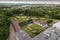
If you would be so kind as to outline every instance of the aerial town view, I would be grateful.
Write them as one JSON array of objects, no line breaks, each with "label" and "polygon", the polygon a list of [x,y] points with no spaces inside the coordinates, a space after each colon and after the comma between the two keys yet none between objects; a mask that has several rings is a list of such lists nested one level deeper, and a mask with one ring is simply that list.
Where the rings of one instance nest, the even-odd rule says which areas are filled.
[{"label": "aerial town view", "polygon": [[11,2],[7,3],[2,3],[1,1],[0,6],[0,40],[60,40],[60,3],[54,3],[56,2],[52,3],[51,2],[49,3],[50,2],[45,3],[47,2],[43,3],[9,3]]}]

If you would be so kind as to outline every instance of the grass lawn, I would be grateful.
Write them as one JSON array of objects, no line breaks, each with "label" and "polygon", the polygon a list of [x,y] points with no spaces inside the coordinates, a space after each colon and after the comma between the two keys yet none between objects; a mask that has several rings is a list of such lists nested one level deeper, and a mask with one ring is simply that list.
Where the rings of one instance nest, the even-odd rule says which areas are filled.
[{"label": "grass lawn", "polygon": [[[19,15],[20,16],[16,15],[14,17],[10,17],[11,20],[14,21],[18,21],[19,23],[24,21],[29,20],[29,18],[33,19],[34,20],[40,21],[42,23],[46,23],[48,19],[49,21],[50,18],[38,17],[29,16],[25,16]],[[53,22],[50,24],[49,25],[51,26],[59,20],[53,19],[52,18]]]},{"label": "grass lawn", "polygon": [[54,21],[50,24],[52,27],[53,24],[59,21],[60,20],[52,19]]},{"label": "grass lawn", "polygon": [[[46,28],[42,28],[42,27],[34,23],[27,25],[21,27],[31,36],[32,39],[34,37],[45,30],[46,30]],[[24,21],[29,20],[29,18],[33,19],[34,20],[40,21],[41,22],[46,23],[47,20],[49,20],[49,18],[45,18],[41,17],[39,18],[35,17],[23,16],[19,16],[21,15],[12,17],[9,18],[13,21],[18,21],[19,23]],[[52,19],[53,21],[54,22],[50,24],[52,25],[53,24],[57,21],[59,20]]]},{"label": "grass lawn", "polygon": [[16,16],[14,17],[10,17],[11,20],[14,21],[22,22],[28,20],[30,18],[26,16]]},{"label": "grass lawn", "polygon": [[32,38],[36,36],[45,30],[45,28],[43,28],[40,26],[34,23],[24,26],[21,27],[32,37],[30,38]]},{"label": "grass lawn", "polygon": [[51,26],[59,20],[47,18],[40,17],[40,18],[36,20],[39,21],[43,23],[45,23],[49,20],[53,20],[53,22],[49,24],[51,25]]}]

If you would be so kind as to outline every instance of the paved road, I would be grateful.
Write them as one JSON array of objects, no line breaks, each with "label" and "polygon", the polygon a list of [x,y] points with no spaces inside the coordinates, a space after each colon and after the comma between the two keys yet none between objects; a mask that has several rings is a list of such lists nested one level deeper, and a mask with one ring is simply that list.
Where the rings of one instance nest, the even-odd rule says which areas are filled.
[{"label": "paved road", "polygon": [[16,37],[20,40],[31,40],[31,37],[19,26],[18,22],[13,22],[12,25],[14,26],[16,34]]},{"label": "paved road", "polygon": [[17,31],[16,34],[19,40],[31,40],[31,37],[23,30],[19,30],[21,31]]},{"label": "paved road", "polygon": [[[21,29],[21,30],[16,31],[16,36],[17,36],[19,40],[57,40],[60,36],[60,30],[53,28],[55,27],[50,27],[50,28],[41,33],[35,37],[33,38],[30,37],[25,31]],[[54,32],[51,30],[55,30],[55,32]]]},{"label": "paved road", "polygon": [[[50,28],[38,35],[31,40],[57,40],[60,35],[60,30],[56,29],[52,27]],[[57,31],[55,33],[51,31],[53,30]],[[47,34],[50,34],[50,36],[47,36]]]},{"label": "paved road", "polygon": [[16,40],[16,37],[14,27],[13,29],[12,25],[10,25],[10,33],[9,40]]}]

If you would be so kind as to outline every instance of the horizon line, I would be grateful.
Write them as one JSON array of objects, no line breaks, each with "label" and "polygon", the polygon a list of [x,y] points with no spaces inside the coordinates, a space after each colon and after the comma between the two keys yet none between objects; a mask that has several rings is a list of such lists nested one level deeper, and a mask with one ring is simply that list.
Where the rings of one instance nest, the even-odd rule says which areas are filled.
[{"label": "horizon line", "polygon": [[25,4],[60,4],[60,2],[55,2],[57,1],[52,2],[46,1],[0,1],[0,3],[9,3],[20,4],[20,3]]}]

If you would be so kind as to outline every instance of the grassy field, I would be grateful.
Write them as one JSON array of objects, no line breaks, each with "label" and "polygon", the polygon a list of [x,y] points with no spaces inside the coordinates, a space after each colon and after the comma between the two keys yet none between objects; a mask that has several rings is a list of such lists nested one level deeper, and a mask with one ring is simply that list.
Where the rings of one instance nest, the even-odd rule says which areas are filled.
[{"label": "grassy field", "polygon": [[[19,15],[12,17],[9,18],[13,21],[16,21],[21,22],[31,19],[40,21],[41,22],[45,22],[51,18],[48,18],[41,17],[37,18],[39,17],[27,16],[22,16],[20,15],[18,16]],[[54,23],[59,20],[53,19],[52,18],[53,22]]]},{"label": "grassy field", "polygon": [[26,16],[13,16],[15,17],[10,17],[11,20],[14,21],[22,22],[28,20],[30,18]]},{"label": "grassy field", "polygon": [[[27,25],[23,26],[22,25],[22,29],[26,31],[31,37],[32,39],[34,37],[45,30],[46,30],[46,28],[42,28],[42,27],[34,23],[30,24]],[[39,17],[41,18],[35,17],[23,16],[13,16],[15,17],[11,17],[9,18],[13,21],[18,21],[19,23],[30,19],[28,18],[32,18],[31,19],[39,21],[43,23],[46,23],[47,20],[49,20],[49,18],[47,18]],[[58,21],[59,20],[53,19],[52,18],[53,22],[52,21],[51,25]]]},{"label": "grassy field", "polygon": [[43,23],[45,23],[49,20],[52,20],[54,22],[50,23],[51,26],[58,21],[59,21],[59,20],[47,18],[46,18],[41,17],[36,20]]},{"label": "grassy field", "polygon": [[43,28],[40,26],[34,23],[24,26],[21,27],[31,36],[32,39],[34,37],[45,30],[45,28]]}]

